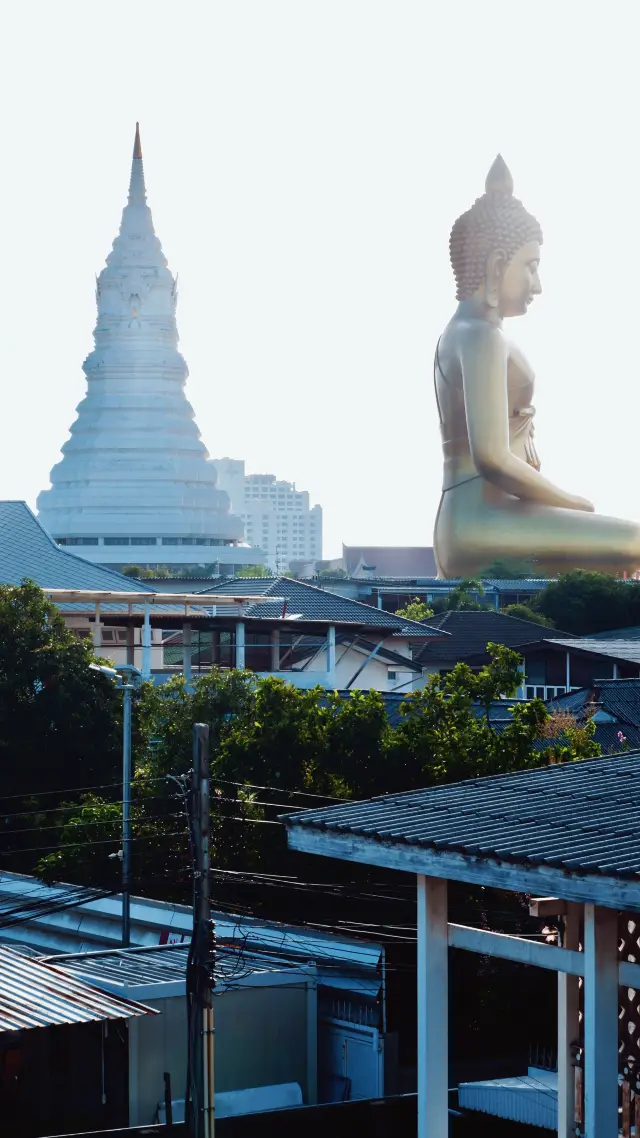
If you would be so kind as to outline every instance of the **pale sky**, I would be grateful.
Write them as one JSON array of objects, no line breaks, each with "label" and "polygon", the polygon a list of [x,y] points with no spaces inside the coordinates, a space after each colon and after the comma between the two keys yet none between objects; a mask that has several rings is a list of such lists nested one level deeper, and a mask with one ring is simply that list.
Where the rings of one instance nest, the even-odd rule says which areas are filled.
[{"label": "pale sky", "polygon": [[85,387],[81,363],[93,346],[94,282],[116,234],[126,196],[135,121],[140,120],[149,204],[170,266],[179,276],[178,327],[190,374],[186,390],[210,455],[245,458],[248,472],[272,472],[306,490],[325,510],[325,556],[339,555],[341,543],[430,544],[441,479],[441,457],[432,381],[433,345],[456,305],[447,247],[451,223],[483,190],[485,174],[499,150],[512,170],[516,193],[543,226],[542,294],[528,315],[507,326],[536,369],[536,443],[546,474],[570,491],[593,499],[598,511],[640,520],[637,462],[640,428],[638,295],[640,272],[638,23],[634,3],[558,0],[430,3],[426,0],[86,0],[26,0],[0,9],[0,64],[3,170],[0,180],[0,326],[1,330],[0,497],[35,501],[64,442]]}]

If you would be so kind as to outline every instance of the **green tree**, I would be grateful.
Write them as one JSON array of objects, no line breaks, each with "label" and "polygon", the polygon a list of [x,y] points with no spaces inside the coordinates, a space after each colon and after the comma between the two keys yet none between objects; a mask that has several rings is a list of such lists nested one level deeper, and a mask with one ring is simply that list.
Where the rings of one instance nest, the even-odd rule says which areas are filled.
[{"label": "green tree", "polygon": [[151,578],[157,575],[165,575],[150,569],[136,564],[124,565],[121,571],[123,575],[134,578],[145,579]]},{"label": "green tree", "polygon": [[340,568],[331,569],[327,568],[322,570],[318,573],[318,578],[346,578],[348,575],[344,569]]},{"label": "green tree", "polygon": [[427,604],[418,597],[414,597],[413,601],[409,602],[402,608],[396,610],[395,615],[415,621],[424,621],[434,616],[434,610]]},{"label": "green tree", "polygon": [[544,615],[526,604],[519,603],[515,603],[506,606],[502,611],[506,615],[533,622],[546,627],[553,628],[555,627],[554,621]]},{"label": "green tree", "polygon": [[[68,800],[71,788],[111,784],[118,778],[120,763],[120,699],[111,681],[93,668],[91,646],[67,628],[56,606],[47,600],[36,585],[28,581],[18,586],[0,586],[0,762],[3,814],[26,812],[23,817],[5,819],[5,850],[18,850],[51,843],[57,832],[43,828],[50,825],[46,815],[40,819],[30,811],[55,808],[59,802]],[[9,837],[8,830],[25,829],[25,840],[20,834]],[[19,862],[23,871],[29,866],[31,858]]]},{"label": "green tree", "polygon": [[512,580],[527,579],[535,579],[544,576],[536,569],[535,560],[515,559],[497,559],[481,570],[480,577],[485,580],[490,579]]},{"label": "green tree", "polygon": [[448,594],[435,600],[433,606],[434,612],[439,614],[448,611],[481,611],[491,607],[485,603],[481,603],[479,599],[485,595],[484,585],[479,579],[462,579]]},{"label": "green tree", "polygon": [[263,565],[244,566],[236,575],[237,578],[260,578],[271,577],[274,575]]},{"label": "green tree", "polygon": [[635,580],[623,581],[607,574],[578,570],[564,574],[545,587],[538,595],[532,607],[553,621],[557,627],[579,636],[640,624],[640,582]]}]

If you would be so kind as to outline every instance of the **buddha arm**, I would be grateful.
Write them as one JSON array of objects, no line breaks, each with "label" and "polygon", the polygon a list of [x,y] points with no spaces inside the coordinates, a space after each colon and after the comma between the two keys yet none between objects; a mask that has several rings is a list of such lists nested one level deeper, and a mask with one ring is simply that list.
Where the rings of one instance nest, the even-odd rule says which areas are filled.
[{"label": "buddha arm", "polygon": [[511,452],[509,442],[509,411],[507,393],[507,353],[505,343],[500,330],[490,324],[479,322],[465,330],[459,341],[459,357],[462,371],[466,414],[471,454],[477,470],[485,479],[505,492],[524,500],[559,507],[589,511],[593,510],[591,503],[558,488],[531,466]]}]

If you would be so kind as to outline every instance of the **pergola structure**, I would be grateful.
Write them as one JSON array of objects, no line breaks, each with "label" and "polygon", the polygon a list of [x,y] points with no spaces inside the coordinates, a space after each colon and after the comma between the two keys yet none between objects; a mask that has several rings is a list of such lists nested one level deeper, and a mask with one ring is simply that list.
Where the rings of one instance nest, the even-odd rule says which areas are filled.
[{"label": "pergola structure", "polygon": [[[631,1134],[632,1114],[639,1134],[640,1092],[627,1083],[619,1118],[619,1029],[620,987],[640,990],[640,964],[619,958],[619,915],[640,913],[640,816],[636,810],[640,781],[640,752],[553,766],[373,799],[284,817],[291,849],[412,873],[417,880],[418,1138],[448,1138],[448,947],[452,947],[550,969],[558,973],[558,1132],[561,1137],[618,1138],[621,1122],[623,1134]],[[561,917],[562,938],[559,946],[450,923],[447,914],[447,881],[457,881],[542,897],[533,911]],[[579,1023],[579,980],[583,986],[583,1022]],[[578,1080],[575,1075],[578,1051],[584,1057]]]},{"label": "pergola structure", "polygon": [[[297,686],[312,687],[320,683],[328,688],[339,687],[337,669],[350,649],[356,650],[356,657],[343,675],[343,687],[350,688],[374,659],[389,660],[420,676],[421,666],[394,651],[389,628],[371,627],[367,620],[302,616],[287,597],[238,593],[177,593],[47,589],[43,591],[80,635],[91,635],[94,651],[114,658],[114,664],[137,665],[146,680],[154,674],[181,672],[189,684],[195,671],[202,672],[215,665],[248,670],[295,680]],[[171,666],[153,666],[154,652],[164,658],[170,649],[178,661]],[[356,616],[361,609],[366,617],[366,606],[355,605]]]}]

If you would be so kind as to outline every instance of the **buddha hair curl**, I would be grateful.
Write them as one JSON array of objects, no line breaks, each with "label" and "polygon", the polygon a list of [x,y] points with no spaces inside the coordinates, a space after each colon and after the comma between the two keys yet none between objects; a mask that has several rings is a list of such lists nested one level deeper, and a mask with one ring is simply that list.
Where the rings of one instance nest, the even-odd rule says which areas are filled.
[{"label": "buddha hair curl", "polygon": [[493,250],[502,249],[509,261],[521,247],[534,240],[542,245],[542,232],[538,222],[513,195],[513,180],[504,160],[498,154],[487,176],[484,195],[476,200],[471,208],[457,219],[452,228],[449,244],[450,258],[456,282],[456,296],[458,300],[468,299],[482,283],[485,275],[487,258]]}]

